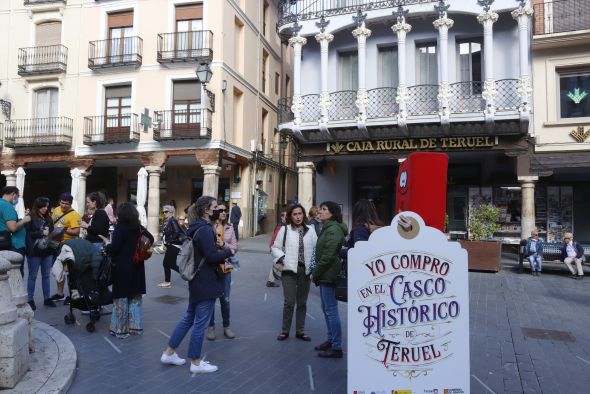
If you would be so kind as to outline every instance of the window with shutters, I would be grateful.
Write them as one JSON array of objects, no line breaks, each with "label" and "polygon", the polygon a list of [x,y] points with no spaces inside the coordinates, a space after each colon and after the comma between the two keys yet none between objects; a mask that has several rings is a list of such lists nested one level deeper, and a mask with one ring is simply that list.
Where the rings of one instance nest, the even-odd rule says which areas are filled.
[{"label": "window with shutters", "polygon": [[173,111],[172,128],[175,136],[178,137],[194,135],[198,135],[200,127],[201,105],[201,84],[196,80],[173,81]]},{"label": "window with shutters", "polygon": [[263,49],[262,66],[262,92],[265,93],[267,92],[267,78],[269,74],[268,72],[269,64],[269,55],[267,51]]},{"label": "window with shutters", "polygon": [[58,22],[47,22],[36,25],[35,46],[40,47],[46,46],[61,45],[61,22]]},{"label": "window with shutters", "polygon": [[379,87],[398,87],[398,52],[397,47],[383,47],[379,48],[378,59],[378,65]]},{"label": "window with shutters", "polygon": [[202,48],[205,41],[203,29],[203,8],[202,4],[189,4],[187,5],[177,5],[175,8],[175,24],[176,31],[175,48],[178,57],[190,57],[197,56],[197,51]]},{"label": "window with shutters", "polygon": [[339,74],[339,86],[340,90],[358,90],[358,55],[356,51],[352,52],[344,52],[338,54]]},{"label": "window with shutters", "polygon": [[107,49],[108,57],[107,62],[116,63],[127,61],[131,61],[133,58],[133,53],[137,53],[137,48],[134,47],[133,32],[133,11],[126,11],[122,12],[108,14],[108,44]]},{"label": "window with shutters", "polygon": [[105,92],[105,141],[114,140],[119,141],[128,140],[130,136],[132,116],[131,111],[131,85],[123,85],[121,86],[106,87]]}]

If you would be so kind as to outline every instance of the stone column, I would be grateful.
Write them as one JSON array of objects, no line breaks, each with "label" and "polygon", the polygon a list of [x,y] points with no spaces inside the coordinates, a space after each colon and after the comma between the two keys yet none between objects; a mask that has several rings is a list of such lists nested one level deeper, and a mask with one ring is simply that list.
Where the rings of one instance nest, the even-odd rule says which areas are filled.
[{"label": "stone column", "polygon": [[6,180],[6,186],[16,186],[16,171],[14,170],[5,170],[0,173],[5,176]]},{"label": "stone column", "polygon": [[162,170],[160,166],[146,166],[145,168],[149,175],[148,184],[148,198],[147,205],[148,203],[147,216],[147,229],[157,240],[159,237],[159,223],[160,201],[160,175]]},{"label": "stone column", "polygon": [[32,324],[34,313],[27,302],[28,298],[27,291],[20,270],[21,267],[24,262],[24,258],[18,253],[11,251],[0,251],[0,258],[8,260],[11,264],[11,268],[8,275],[8,283],[9,283],[12,296],[12,302],[17,306],[17,317],[25,320],[28,324],[28,346],[29,350],[33,351],[32,328]]},{"label": "stone column", "polygon": [[525,239],[529,237],[532,230],[536,228],[535,217],[535,182],[538,181],[538,176],[519,176],[518,180],[521,185],[521,239]]},{"label": "stone column", "polygon": [[316,40],[320,43],[321,53],[321,81],[320,104],[321,117],[320,124],[327,125],[329,119],[330,97],[328,89],[328,66],[329,44],[335,37],[331,34],[322,31],[315,36]]},{"label": "stone column", "polygon": [[371,34],[371,30],[365,27],[365,22],[363,21],[352,33],[357,40],[358,50],[358,85],[356,105],[358,109],[357,123],[358,121],[360,127],[366,127],[365,125],[367,117],[366,110],[368,103],[368,98],[366,86],[366,40]]},{"label": "stone column", "polygon": [[9,283],[9,272],[11,268],[11,262],[0,255],[0,352],[1,356],[0,361],[0,388],[14,388],[19,381],[29,369],[29,356],[27,322],[18,318],[17,309],[13,301],[11,287]]},{"label": "stone column", "polygon": [[484,70],[485,78],[484,87],[482,93],[482,97],[486,102],[486,108],[484,111],[485,120],[489,122],[493,121],[495,112],[495,98],[497,94],[493,72],[494,53],[493,46],[493,25],[498,19],[498,14],[490,10],[489,11],[489,5],[486,10],[477,16],[478,22],[483,25],[484,31]]},{"label": "stone column", "polygon": [[439,103],[439,114],[441,118],[441,123],[446,124],[450,123],[450,103],[451,95],[448,77],[448,30],[453,26],[454,21],[446,16],[446,12],[433,22],[434,27],[439,31],[439,59],[440,75],[438,99]]},{"label": "stone column", "polygon": [[289,44],[293,47],[294,55],[294,63],[293,86],[293,95],[292,106],[291,108],[294,115],[294,123],[295,129],[299,130],[299,127],[301,123],[301,112],[303,108],[301,93],[301,67],[302,47],[307,43],[307,39],[298,35],[289,39]]},{"label": "stone column", "polygon": [[85,212],[86,190],[86,180],[88,173],[82,168],[74,168],[70,170],[72,180],[71,191],[74,201],[72,207],[75,210],[82,216]]},{"label": "stone column", "polygon": [[403,127],[406,125],[407,113],[407,104],[409,100],[406,78],[406,34],[411,31],[412,27],[411,25],[405,22],[405,17],[398,17],[398,23],[392,26],[392,31],[397,35],[398,55],[398,86],[396,100],[399,106],[399,112],[397,116],[398,120],[398,125]]},{"label": "stone column", "polygon": [[308,213],[309,209],[313,206],[313,197],[314,183],[313,185],[315,166],[313,162],[297,162],[296,165],[298,169],[298,195],[299,201]]},{"label": "stone column", "polygon": [[218,165],[212,164],[206,164],[202,166],[204,172],[203,195],[214,197],[216,200],[218,197],[219,177],[221,169]]},{"label": "stone column", "polygon": [[521,105],[520,112],[527,117],[531,109],[529,97],[531,96],[532,92],[531,83],[529,75],[529,32],[530,20],[534,10],[527,4],[516,9],[511,12],[512,17],[518,21],[519,33],[519,63],[520,75],[518,91],[521,99]]}]

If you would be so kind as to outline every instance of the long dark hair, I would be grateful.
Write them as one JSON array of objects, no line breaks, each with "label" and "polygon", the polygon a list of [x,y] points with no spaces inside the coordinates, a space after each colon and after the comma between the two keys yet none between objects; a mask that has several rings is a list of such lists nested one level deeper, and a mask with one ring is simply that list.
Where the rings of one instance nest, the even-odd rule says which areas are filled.
[{"label": "long dark hair", "polygon": [[320,207],[325,206],[331,214],[332,216],[330,220],[340,223],[342,223],[342,214],[340,206],[336,202],[330,201],[325,201],[320,204]]},{"label": "long dark hair", "polygon": [[197,200],[194,207],[196,219],[203,219],[204,217],[205,211],[211,206],[212,202],[216,201],[217,200],[213,197],[209,196],[202,196],[197,199]]},{"label": "long dark hair", "polygon": [[302,210],[303,216],[303,220],[302,224],[307,225],[308,222],[305,209],[301,204],[292,204],[288,206],[286,217],[286,223],[292,226],[292,222],[291,218],[292,214],[295,209],[299,208]]},{"label": "long dark hair", "polygon": [[49,208],[44,216],[40,213],[40,209],[44,207],[49,207],[50,202],[49,198],[45,197],[37,197],[34,202],[31,211],[31,218],[34,220],[38,220],[40,219],[45,221],[51,223],[51,218]]},{"label": "long dark hair", "polygon": [[374,203],[370,200],[366,199],[361,199],[353,206],[352,217],[352,222],[353,228],[362,225],[374,225],[381,226],[382,223],[378,217]]},{"label": "long dark hair", "polygon": [[126,202],[119,205],[117,209],[117,224],[125,224],[131,229],[139,229],[140,225],[138,212],[135,206],[128,202]]}]

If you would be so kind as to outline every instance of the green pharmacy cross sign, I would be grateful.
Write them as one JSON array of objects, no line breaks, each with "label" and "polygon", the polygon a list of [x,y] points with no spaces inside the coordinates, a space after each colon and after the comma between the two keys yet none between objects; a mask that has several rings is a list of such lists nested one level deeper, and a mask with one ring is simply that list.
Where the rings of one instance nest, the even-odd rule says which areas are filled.
[{"label": "green pharmacy cross sign", "polygon": [[580,92],[580,88],[575,88],[573,92],[568,92],[567,97],[571,99],[575,104],[578,104],[589,94],[585,91]]}]

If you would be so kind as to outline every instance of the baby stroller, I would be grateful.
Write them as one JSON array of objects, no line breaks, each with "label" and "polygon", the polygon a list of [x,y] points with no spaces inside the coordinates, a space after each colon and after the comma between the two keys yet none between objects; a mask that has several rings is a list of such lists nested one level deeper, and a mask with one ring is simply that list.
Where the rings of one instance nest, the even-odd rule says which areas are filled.
[{"label": "baby stroller", "polygon": [[75,324],[76,320],[73,313],[74,309],[88,312],[90,322],[86,324],[86,331],[95,332],[95,322],[100,319],[102,306],[109,305],[113,303],[112,294],[108,288],[110,279],[110,257],[102,252],[98,252],[92,243],[83,239],[74,239],[64,242],[55,263],[61,262],[68,273],[68,282],[70,293],[70,306],[69,313],[64,316],[64,322],[69,325]]}]

